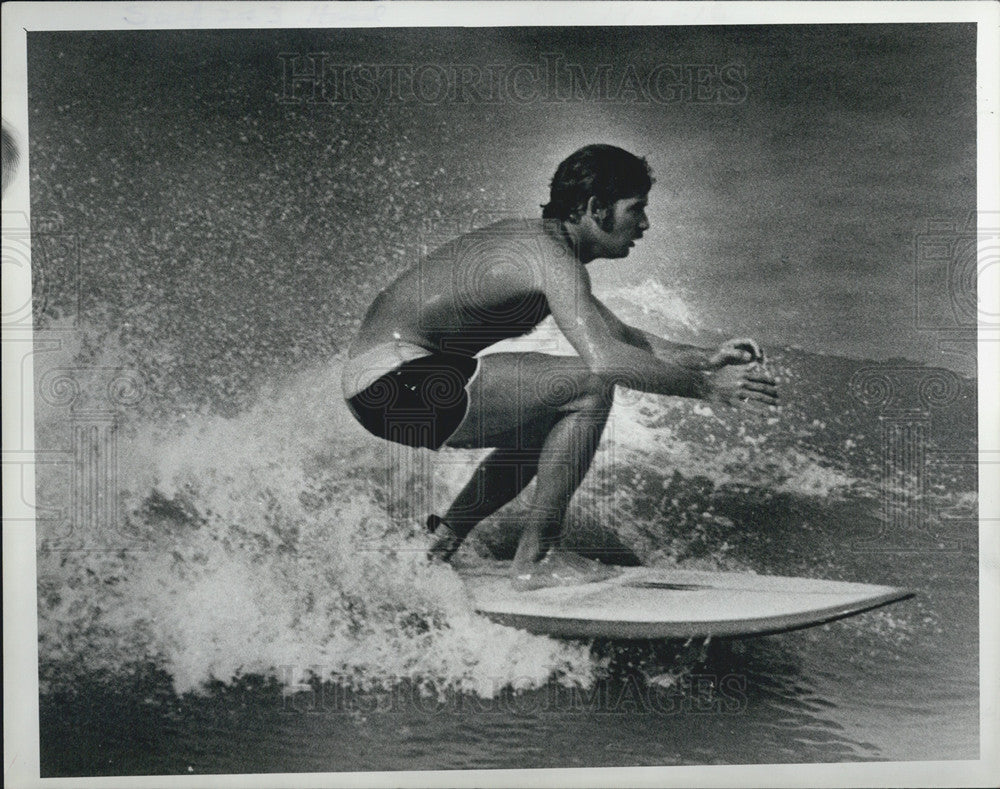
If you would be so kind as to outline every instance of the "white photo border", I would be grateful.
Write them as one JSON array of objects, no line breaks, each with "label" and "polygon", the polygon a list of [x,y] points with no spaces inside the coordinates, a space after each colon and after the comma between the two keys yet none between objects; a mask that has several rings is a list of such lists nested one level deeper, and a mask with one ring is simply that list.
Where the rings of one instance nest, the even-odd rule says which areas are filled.
[{"label": "white photo border", "polygon": [[[993,786],[1000,771],[996,743],[1000,741],[1000,655],[997,638],[1000,594],[1000,479],[1000,417],[996,405],[996,384],[1000,382],[1000,334],[979,328],[980,677],[981,758],[977,761],[631,768],[392,772],[48,779],[39,779],[35,528],[24,517],[18,489],[33,491],[31,428],[33,422],[31,328],[5,331],[3,343],[4,522],[3,534],[4,680],[4,775],[7,786],[153,787],[486,786],[722,786]],[[366,27],[501,26],[752,25],[814,23],[977,23],[978,93],[978,216],[1000,217],[1000,159],[998,155],[1000,95],[1000,4],[987,2],[412,2],[292,3],[210,2],[8,3],[3,5],[3,116],[22,136],[28,131],[26,44],[28,31]],[[20,170],[3,200],[4,224],[29,221],[27,148],[24,144]],[[30,302],[31,270],[4,271],[4,308]],[[996,223],[979,231],[999,232]]]}]

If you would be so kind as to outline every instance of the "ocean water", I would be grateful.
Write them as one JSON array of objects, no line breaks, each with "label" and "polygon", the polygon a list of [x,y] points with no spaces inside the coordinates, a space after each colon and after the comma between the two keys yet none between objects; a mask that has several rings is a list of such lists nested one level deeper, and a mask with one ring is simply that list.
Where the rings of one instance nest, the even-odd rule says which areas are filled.
[{"label": "ocean water", "polygon": [[[473,470],[479,453],[391,451],[356,425],[340,399],[340,365],[360,315],[382,283],[434,242],[521,205],[522,182],[562,139],[528,134],[532,123],[554,124],[542,107],[308,106],[274,101],[277,52],[288,50],[290,33],[212,40],[181,33],[170,36],[35,35],[29,48],[37,447],[58,460],[37,471],[39,664],[42,776],[72,775],[754,763],[976,758],[978,751],[978,604],[975,380],[921,358],[859,358],[859,338],[884,351],[907,329],[878,321],[884,299],[867,304],[866,323],[839,346],[828,328],[843,304],[787,289],[787,314],[760,324],[785,403],[779,413],[747,414],[621,391],[594,465],[567,518],[566,540],[579,550],[621,562],[844,579],[903,586],[919,593],[910,601],[810,630],[749,640],[678,643],[562,642],[498,626],[475,615],[454,571],[425,562],[421,518],[445,507]],[[727,321],[703,305],[727,300],[714,278],[671,277],[638,261],[630,275],[594,269],[601,297],[625,319],[675,338],[709,345],[756,322],[740,314]],[[458,561],[512,555],[520,510],[517,501],[478,529]],[[494,350],[568,350],[547,324],[531,336]],[[675,119],[670,142],[710,134],[719,118]],[[667,257],[683,257],[666,227],[644,240]],[[782,342],[782,329],[810,310],[818,321]],[[612,121],[588,116],[587,134],[615,135]],[[679,42],[687,49],[723,45],[706,34]],[[339,54],[353,58],[361,44],[348,40]],[[903,335],[899,348],[920,348],[920,341]]]}]

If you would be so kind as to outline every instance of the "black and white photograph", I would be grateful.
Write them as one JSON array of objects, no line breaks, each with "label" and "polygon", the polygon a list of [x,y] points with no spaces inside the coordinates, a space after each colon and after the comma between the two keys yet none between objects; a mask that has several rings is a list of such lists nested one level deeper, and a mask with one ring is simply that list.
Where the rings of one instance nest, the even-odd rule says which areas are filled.
[{"label": "black and white photograph", "polygon": [[1000,356],[997,5],[993,3],[81,3],[3,6],[3,350],[5,779],[9,785],[170,786],[990,786],[996,781],[999,433],[994,403]]}]

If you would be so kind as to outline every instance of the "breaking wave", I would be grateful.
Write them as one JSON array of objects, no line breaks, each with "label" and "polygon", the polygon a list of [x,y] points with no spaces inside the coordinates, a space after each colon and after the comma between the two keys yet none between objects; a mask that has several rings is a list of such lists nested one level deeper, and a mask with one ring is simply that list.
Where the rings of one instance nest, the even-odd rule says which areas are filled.
[{"label": "breaking wave", "polygon": [[[156,371],[171,362],[93,328],[77,327],[60,351],[38,355],[35,369],[37,447],[65,453],[67,462],[39,466],[36,497],[46,516],[38,519],[39,641],[42,688],[64,687],[79,676],[119,671],[136,662],[152,663],[168,672],[180,693],[258,673],[292,684],[312,679],[336,681],[361,690],[384,688],[402,680],[430,689],[494,695],[504,688],[538,688],[552,681],[587,687],[607,665],[586,644],[549,639],[493,624],[473,612],[455,571],[425,561],[426,539],[418,525],[429,511],[441,511],[470,475],[482,453],[395,450],[366,434],[351,418],[339,395],[340,363],[336,358],[261,386],[246,407],[231,415],[178,400]],[[781,349],[768,362],[782,381],[786,405],[781,412],[748,414],[677,400],[621,391],[593,468],[570,511],[566,539],[582,551],[653,563],[761,571],[797,571],[802,565],[782,566],[762,546],[775,522],[844,506],[877,511],[880,459],[875,417],[858,413],[845,383],[860,363]],[[466,554],[509,556],[517,539],[517,502],[478,529]],[[104,456],[114,501],[107,518],[76,517],[80,481],[99,467]],[[120,405],[113,420],[93,421],[87,405],[115,391]],[[974,507],[974,481],[950,479],[954,507]],[[644,288],[614,294],[642,312],[642,294],[662,305],[664,294]],[[532,339],[551,335],[553,352],[565,352],[544,326]]]}]

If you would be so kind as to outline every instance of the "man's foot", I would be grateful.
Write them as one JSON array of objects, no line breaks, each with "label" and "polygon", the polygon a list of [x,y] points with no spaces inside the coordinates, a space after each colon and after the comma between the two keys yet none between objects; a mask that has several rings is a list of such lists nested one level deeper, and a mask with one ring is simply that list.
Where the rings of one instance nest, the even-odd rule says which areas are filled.
[{"label": "man's foot", "polygon": [[432,515],[427,518],[427,529],[433,536],[431,547],[428,552],[428,560],[435,561],[448,562],[461,545],[462,540],[439,516]]},{"label": "man's foot", "polygon": [[566,550],[552,549],[540,561],[524,566],[516,566],[512,569],[513,577],[513,586],[518,592],[557,586],[567,586],[598,582],[612,578],[620,574],[620,570]]}]

